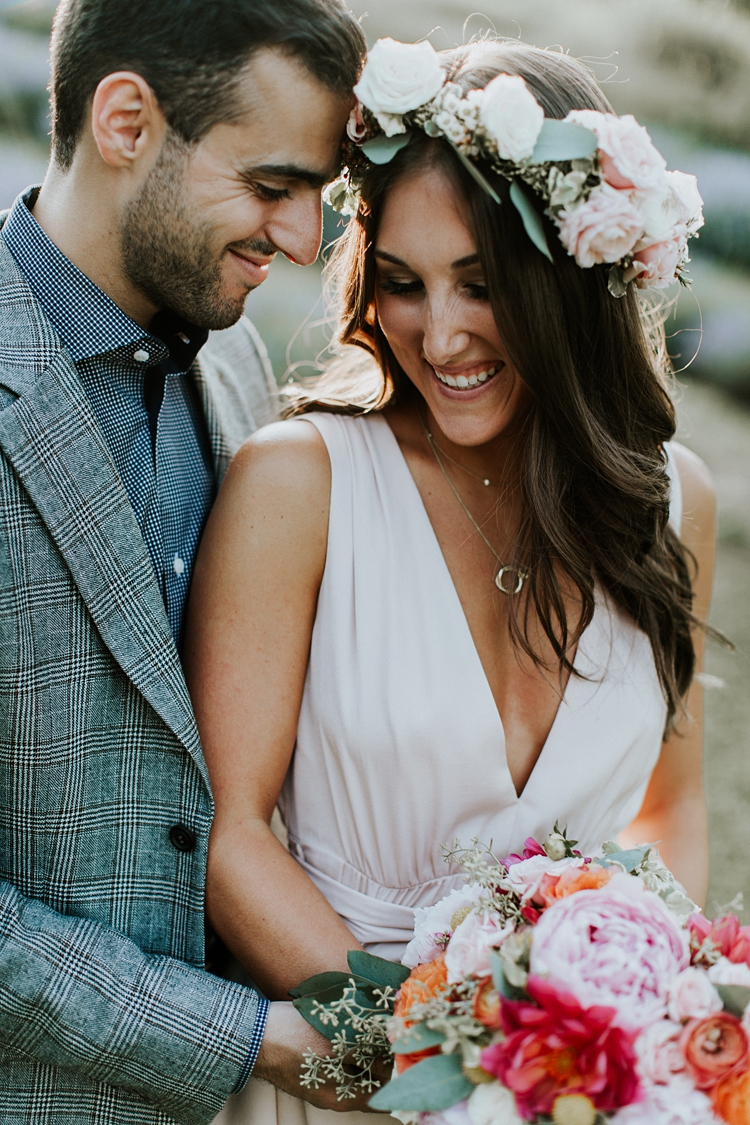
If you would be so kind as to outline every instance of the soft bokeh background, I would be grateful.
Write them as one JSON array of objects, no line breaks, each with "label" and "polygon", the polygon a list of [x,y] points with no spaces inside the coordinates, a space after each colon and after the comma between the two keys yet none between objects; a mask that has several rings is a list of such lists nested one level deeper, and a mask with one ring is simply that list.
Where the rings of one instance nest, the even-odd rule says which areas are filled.
[{"label": "soft bokeh background", "polygon": [[[705,202],[707,226],[696,246],[692,268],[693,289],[681,294],[667,326],[677,366],[687,368],[679,377],[680,437],[713,469],[719,498],[719,547],[712,621],[738,645],[734,654],[710,645],[706,666],[713,686],[707,692],[706,773],[712,832],[712,884],[709,902],[725,903],[741,888],[750,906],[750,0],[512,0],[369,0],[351,0],[371,42],[383,34],[409,40],[428,36],[437,48],[455,45],[485,31],[563,49],[589,62],[618,112],[635,114],[649,129],[671,166],[696,174]],[[0,208],[7,206],[24,186],[42,180],[48,152],[47,43],[53,6],[48,0],[0,1]],[[248,301],[248,311],[267,342],[277,378],[287,379],[291,364],[306,366],[324,342],[319,268],[300,269],[283,260],[273,265],[270,278]],[[327,215],[327,236],[335,236],[336,219]]]}]

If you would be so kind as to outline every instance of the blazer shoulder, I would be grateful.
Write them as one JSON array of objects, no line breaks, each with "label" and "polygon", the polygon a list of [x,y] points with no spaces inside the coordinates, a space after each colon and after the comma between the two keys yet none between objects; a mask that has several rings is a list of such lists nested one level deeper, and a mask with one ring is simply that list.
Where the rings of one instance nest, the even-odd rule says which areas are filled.
[{"label": "blazer shoulder", "polygon": [[63,345],[46,316],[10,252],[4,240],[0,234],[0,409],[8,395],[1,392],[9,392],[11,399],[27,393],[62,350]]},{"label": "blazer shoulder", "polygon": [[257,331],[248,319],[243,317],[229,329],[210,333],[208,341],[198,356],[198,377],[203,384],[229,453],[233,455],[251,432],[279,418],[279,396],[267,352]]}]

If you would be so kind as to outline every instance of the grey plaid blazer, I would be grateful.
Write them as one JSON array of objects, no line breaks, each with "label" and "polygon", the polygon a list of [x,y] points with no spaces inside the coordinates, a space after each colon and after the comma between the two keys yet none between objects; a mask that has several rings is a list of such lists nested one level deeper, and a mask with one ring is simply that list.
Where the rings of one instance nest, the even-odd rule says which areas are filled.
[{"label": "grey plaid blazer", "polygon": [[[0,1121],[6,1125],[167,1125],[172,1122],[200,1125],[211,1120],[237,1082],[250,1046],[258,1006],[255,992],[204,971],[204,896],[207,842],[214,807],[191,704],[153,569],[130,504],[72,363],[0,237]],[[268,363],[253,327],[246,321],[212,337],[191,372],[202,394],[219,480],[243,438],[276,413]],[[169,829],[176,824],[189,826],[198,838],[195,851],[183,853],[170,844]]]}]

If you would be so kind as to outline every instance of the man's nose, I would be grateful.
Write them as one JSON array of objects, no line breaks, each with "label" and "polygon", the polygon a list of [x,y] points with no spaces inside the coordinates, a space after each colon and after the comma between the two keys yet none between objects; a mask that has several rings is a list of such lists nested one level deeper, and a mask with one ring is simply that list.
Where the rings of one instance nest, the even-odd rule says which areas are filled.
[{"label": "man's nose", "polygon": [[311,193],[309,197],[290,200],[286,207],[274,216],[274,220],[266,226],[266,235],[282,253],[299,265],[310,265],[317,259],[322,239],[322,202],[319,194]]}]

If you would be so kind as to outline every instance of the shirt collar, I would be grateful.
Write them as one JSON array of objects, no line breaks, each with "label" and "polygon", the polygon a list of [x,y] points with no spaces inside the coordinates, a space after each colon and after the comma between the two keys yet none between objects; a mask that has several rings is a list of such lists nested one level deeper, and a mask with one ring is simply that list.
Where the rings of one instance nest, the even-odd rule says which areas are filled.
[{"label": "shirt collar", "polygon": [[39,187],[32,187],[16,199],[0,233],[47,317],[57,332],[74,362],[119,350],[123,359],[130,359],[137,365],[150,366],[168,359],[175,372],[187,370],[207,338],[207,333],[167,310],[157,314],[152,325],[153,333],[148,333],[128,316],[115,302],[69,260],[49,238],[36,221],[31,211],[39,192]]}]

